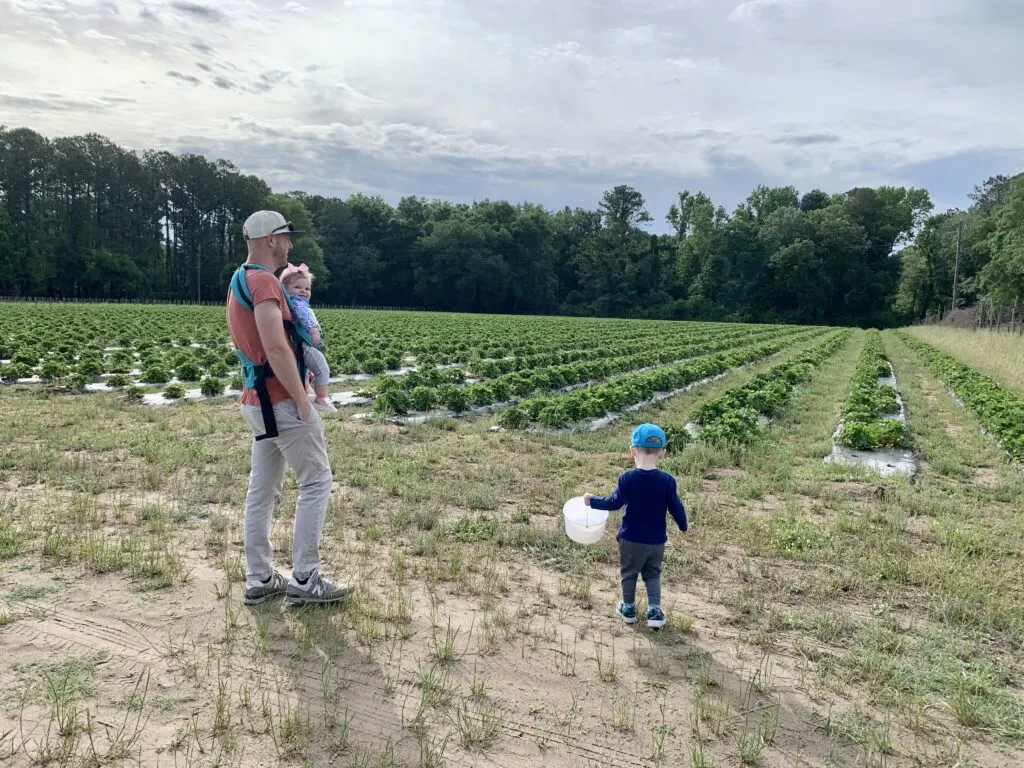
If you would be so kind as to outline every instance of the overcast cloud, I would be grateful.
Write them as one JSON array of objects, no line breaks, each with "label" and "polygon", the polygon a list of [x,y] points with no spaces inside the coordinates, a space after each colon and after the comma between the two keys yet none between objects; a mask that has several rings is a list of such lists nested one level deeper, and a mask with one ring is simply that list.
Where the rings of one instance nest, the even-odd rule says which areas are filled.
[{"label": "overcast cloud", "polygon": [[48,136],[98,132],[127,147],[194,151],[228,159],[282,191],[294,189],[345,196],[357,191],[382,194],[394,203],[404,193],[467,200],[486,197],[594,207],[604,189],[626,182],[643,191],[659,231],[677,191],[702,189],[730,209],[759,182],[840,191],[862,183],[926,185],[939,208],[966,204],[966,192],[992,174],[1024,171],[1024,3],[1013,0],[420,0],[0,0],[0,124],[30,127]]}]

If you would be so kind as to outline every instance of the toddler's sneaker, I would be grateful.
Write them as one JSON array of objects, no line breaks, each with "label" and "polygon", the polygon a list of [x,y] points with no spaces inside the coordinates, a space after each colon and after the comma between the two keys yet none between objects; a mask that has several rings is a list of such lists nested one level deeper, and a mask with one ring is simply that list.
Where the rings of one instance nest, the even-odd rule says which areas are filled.
[{"label": "toddler's sneaker", "polygon": [[322,575],[318,570],[314,570],[307,578],[304,583],[300,583],[294,575],[288,581],[285,600],[292,605],[317,604],[333,603],[342,600],[352,589],[346,584],[336,584]]},{"label": "toddler's sneaker", "polygon": [[619,601],[616,607],[617,612],[626,624],[632,624],[636,623],[636,609],[634,604],[627,604],[622,601]]},{"label": "toddler's sneaker", "polygon": [[313,400],[315,406],[322,410],[332,412],[336,412],[337,408],[328,397],[318,397]]},{"label": "toddler's sneaker", "polygon": [[244,604],[249,605],[253,605],[261,603],[270,598],[284,594],[286,590],[287,580],[275,570],[271,577],[266,581],[262,582],[258,580],[247,582],[245,591]]},{"label": "toddler's sneaker", "polygon": [[659,606],[652,606],[648,608],[647,617],[647,625],[651,628],[660,628],[664,626],[665,622],[665,616]]}]

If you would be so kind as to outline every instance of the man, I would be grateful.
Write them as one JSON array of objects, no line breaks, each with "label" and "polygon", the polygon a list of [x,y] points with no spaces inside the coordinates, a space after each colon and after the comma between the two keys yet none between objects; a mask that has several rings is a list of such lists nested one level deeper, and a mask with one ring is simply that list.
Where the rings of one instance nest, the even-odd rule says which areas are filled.
[{"label": "man", "polygon": [[[326,449],[323,421],[311,405],[285,325],[293,319],[281,285],[274,273],[285,266],[296,230],[279,212],[263,210],[249,216],[242,229],[248,248],[247,268],[239,273],[252,307],[242,304],[233,289],[227,295],[227,323],[232,342],[251,362],[268,361],[272,372],[263,381],[269,419],[271,404],[277,435],[265,421],[258,387],[244,387],[241,397],[241,413],[253,432],[251,470],[246,499],[244,541],[247,564],[246,604],[257,604],[283,593],[288,604],[333,603],[343,599],[350,587],[333,583],[319,572],[319,547],[333,480]],[[273,510],[280,496],[286,465],[295,470],[299,486],[293,538],[292,575],[288,580],[274,569],[270,534]]]}]

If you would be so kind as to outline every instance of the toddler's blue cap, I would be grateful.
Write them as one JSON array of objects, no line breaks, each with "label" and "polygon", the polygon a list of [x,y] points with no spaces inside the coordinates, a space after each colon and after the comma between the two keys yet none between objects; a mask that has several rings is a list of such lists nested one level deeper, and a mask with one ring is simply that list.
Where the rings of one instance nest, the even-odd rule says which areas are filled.
[{"label": "toddler's blue cap", "polygon": [[633,430],[631,437],[631,443],[632,447],[661,449],[666,447],[667,443],[667,437],[664,431],[655,424],[646,423],[640,425]]}]

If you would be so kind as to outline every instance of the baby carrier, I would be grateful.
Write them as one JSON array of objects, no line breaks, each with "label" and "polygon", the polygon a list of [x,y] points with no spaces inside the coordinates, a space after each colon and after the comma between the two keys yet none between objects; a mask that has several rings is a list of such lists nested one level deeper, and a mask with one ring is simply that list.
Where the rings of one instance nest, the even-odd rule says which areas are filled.
[{"label": "baby carrier", "polygon": [[[243,387],[254,389],[259,399],[266,432],[254,439],[259,440],[278,437],[276,420],[266,383],[267,379],[274,376],[269,360],[257,361],[250,360],[237,346],[234,351],[240,360],[242,369]],[[308,344],[320,349],[320,345],[314,345],[308,331],[297,323],[286,319],[283,324],[285,332],[296,359],[300,381],[306,386],[307,373],[302,344]],[[249,270],[260,270],[273,275],[272,271],[260,265],[254,264],[242,264],[234,273],[230,282],[230,288],[237,302],[250,311],[254,311],[252,296],[245,279],[245,273]],[[297,315],[290,296],[282,290],[286,302],[293,318]]]}]

